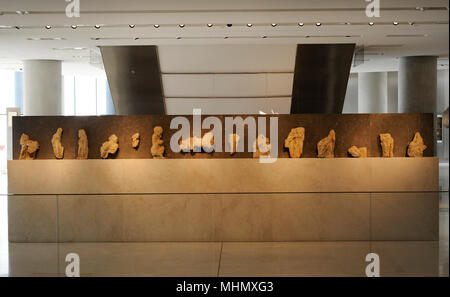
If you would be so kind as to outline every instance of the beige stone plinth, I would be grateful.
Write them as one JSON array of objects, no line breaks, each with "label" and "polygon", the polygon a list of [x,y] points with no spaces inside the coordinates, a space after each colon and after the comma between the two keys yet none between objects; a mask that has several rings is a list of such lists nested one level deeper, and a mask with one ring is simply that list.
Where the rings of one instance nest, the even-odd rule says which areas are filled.
[{"label": "beige stone plinth", "polygon": [[142,194],[165,193],[243,193],[330,192],[387,192],[438,191],[438,158],[366,158],[360,159],[340,158],[328,159],[306,158],[304,159],[279,159],[272,164],[259,163],[259,159],[147,159],[143,160],[131,159],[101,160],[58,160],[8,161],[8,191],[12,194]]}]

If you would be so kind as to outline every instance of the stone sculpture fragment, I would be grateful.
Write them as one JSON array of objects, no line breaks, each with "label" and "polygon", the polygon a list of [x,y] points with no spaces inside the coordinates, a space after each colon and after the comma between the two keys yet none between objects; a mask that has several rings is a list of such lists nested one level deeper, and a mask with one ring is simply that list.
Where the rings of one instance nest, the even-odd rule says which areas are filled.
[{"label": "stone sculpture fragment", "polygon": [[106,159],[111,153],[111,155],[116,153],[119,147],[118,141],[118,137],[114,134],[112,134],[108,139],[108,141],[104,142],[101,147],[100,150],[100,154],[101,158]]},{"label": "stone sculpture fragment", "polygon": [[253,158],[258,158],[261,156],[270,156],[270,151],[271,147],[270,140],[269,138],[262,134],[260,134],[257,138],[253,144],[253,150],[254,150],[253,154]]},{"label": "stone sculpture fragment", "polygon": [[318,157],[321,158],[334,158],[334,153],[336,137],[335,132],[332,128],[329,133],[327,137],[319,141],[317,145]]},{"label": "stone sculpture fragment", "polygon": [[234,133],[228,135],[228,141],[230,145],[231,148],[230,155],[232,155],[237,152],[237,148],[239,141],[240,138],[238,134]]},{"label": "stone sculpture fragment", "polygon": [[289,149],[289,154],[291,158],[300,158],[303,152],[303,144],[305,136],[305,128],[303,127],[299,127],[295,128],[292,128],[286,140],[285,141],[284,147]]},{"label": "stone sculpture fragment", "polygon": [[20,141],[21,148],[19,158],[19,160],[34,160],[36,156],[36,153],[39,148],[39,142],[37,141],[31,140],[27,134],[23,133],[21,136]]},{"label": "stone sculpture fragment", "polygon": [[423,139],[420,133],[418,132],[416,132],[413,140],[409,143],[407,153],[409,157],[423,157],[423,152],[427,147],[424,143]]},{"label": "stone sculpture fragment", "polygon": [[84,159],[88,159],[88,140],[87,135],[84,129],[79,129],[78,132],[78,144],[77,159],[81,160]]},{"label": "stone sculpture fragment", "polygon": [[64,146],[62,146],[61,141],[62,134],[63,130],[62,128],[58,128],[55,134],[53,134],[51,141],[53,149],[54,154],[57,159],[62,159],[64,155]]},{"label": "stone sculpture fragment", "polygon": [[161,159],[164,158],[164,153],[165,149],[163,145],[164,141],[162,138],[163,132],[163,128],[160,126],[155,126],[154,128],[154,132],[152,136],[152,142],[151,153],[153,157],[153,158],[157,158]]},{"label": "stone sculpture fragment", "polygon": [[394,157],[394,140],[390,133],[383,133],[379,135],[382,149],[382,157],[384,157],[389,158]]},{"label": "stone sculpture fragment", "polygon": [[132,142],[132,147],[135,149],[137,149],[139,145],[140,141],[140,134],[138,133],[134,133],[136,134],[133,134],[131,138]]},{"label": "stone sculpture fragment", "polygon": [[367,158],[367,147],[362,147],[358,148],[357,146],[353,146],[348,149],[348,152],[352,157],[357,158]]}]

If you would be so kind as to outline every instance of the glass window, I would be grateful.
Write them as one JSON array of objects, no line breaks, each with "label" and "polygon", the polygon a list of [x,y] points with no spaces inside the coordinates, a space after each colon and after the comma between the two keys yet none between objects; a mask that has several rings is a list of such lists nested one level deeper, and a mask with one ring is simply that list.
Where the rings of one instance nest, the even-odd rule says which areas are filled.
[{"label": "glass window", "polygon": [[83,76],[75,76],[75,115],[97,115],[97,98],[96,81],[95,77]]},{"label": "glass window", "polygon": [[0,70],[0,114],[6,114],[6,107],[15,107],[15,72],[11,70]]},{"label": "glass window", "polygon": [[75,77],[73,76],[64,76],[63,83],[64,96],[63,99],[63,115],[75,115],[75,89],[74,91],[75,83]]},{"label": "glass window", "polygon": [[63,115],[103,115],[108,113],[107,96],[106,78],[102,77],[84,76],[69,76],[64,76],[64,82]]},{"label": "glass window", "polygon": [[97,78],[97,115],[103,115],[107,114],[107,104],[106,85],[106,79],[104,78]]}]

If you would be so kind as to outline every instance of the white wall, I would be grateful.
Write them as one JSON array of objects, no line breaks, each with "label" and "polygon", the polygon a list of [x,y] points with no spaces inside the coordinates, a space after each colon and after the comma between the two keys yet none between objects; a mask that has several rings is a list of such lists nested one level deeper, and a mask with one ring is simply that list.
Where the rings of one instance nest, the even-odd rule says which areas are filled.
[{"label": "white wall", "polygon": [[250,45],[221,46],[159,46],[158,51],[161,68],[164,94],[168,114],[191,114],[193,108],[201,108],[203,114],[256,114],[261,111],[267,113],[276,112],[282,114],[289,114],[293,81],[293,70],[295,63],[296,45],[272,45],[260,46]]}]

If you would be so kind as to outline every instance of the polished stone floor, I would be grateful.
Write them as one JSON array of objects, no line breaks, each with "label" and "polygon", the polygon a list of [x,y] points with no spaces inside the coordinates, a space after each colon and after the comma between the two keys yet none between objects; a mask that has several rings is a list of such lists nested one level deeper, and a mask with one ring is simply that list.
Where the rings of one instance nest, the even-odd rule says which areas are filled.
[{"label": "polished stone floor", "polygon": [[[442,192],[440,199],[440,240],[435,242],[411,242],[407,241],[383,242],[225,242],[165,242],[143,243],[70,243],[58,244],[36,243],[32,244],[22,243],[8,243],[7,234],[7,195],[0,195],[0,276],[64,276],[66,264],[65,258],[68,253],[77,253],[80,257],[80,270],[82,276],[364,276],[366,265],[365,258],[368,253],[375,252],[380,256],[380,276],[449,276],[449,252],[448,165],[446,171],[447,177],[443,181],[447,192]],[[0,185],[5,184],[4,174],[0,179]]]}]

